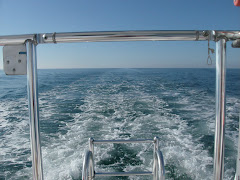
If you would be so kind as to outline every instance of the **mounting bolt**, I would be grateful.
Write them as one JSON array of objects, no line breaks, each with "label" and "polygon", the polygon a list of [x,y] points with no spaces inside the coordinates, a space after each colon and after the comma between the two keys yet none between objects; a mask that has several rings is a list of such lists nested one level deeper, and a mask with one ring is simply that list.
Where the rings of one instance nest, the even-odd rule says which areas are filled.
[{"label": "mounting bolt", "polygon": [[9,60],[6,61],[8,65],[10,62]]},{"label": "mounting bolt", "polygon": [[15,70],[17,69],[13,68],[13,72],[17,71]]},{"label": "mounting bolt", "polygon": [[18,63],[21,63],[21,59],[20,60],[19,58]]},{"label": "mounting bolt", "polygon": [[46,34],[43,34],[42,38],[45,40],[49,39],[48,38]]},{"label": "mounting bolt", "polygon": [[207,31],[203,31],[202,35],[205,37],[207,37],[209,34],[209,32]]}]

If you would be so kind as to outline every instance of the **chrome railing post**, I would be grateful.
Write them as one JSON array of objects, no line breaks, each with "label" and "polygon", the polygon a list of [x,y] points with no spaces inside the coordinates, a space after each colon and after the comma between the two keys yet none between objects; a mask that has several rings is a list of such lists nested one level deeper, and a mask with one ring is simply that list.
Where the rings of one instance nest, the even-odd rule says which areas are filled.
[{"label": "chrome railing post", "polygon": [[93,138],[89,138],[89,150],[92,151],[93,155],[94,153],[94,143],[93,145],[94,139]]},{"label": "chrome railing post", "polygon": [[154,142],[153,157],[153,162],[154,160],[153,165],[153,180],[157,180],[157,159],[156,152],[158,151],[159,145],[159,138],[158,137],[154,137]]},{"label": "chrome railing post", "polygon": [[224,38],[219,40],[216,44],[216,116],[215,137],[214,158],[214,179],[217,180],[222,180],[224,176],[224,142],[225,130],[225,126],[226,98],[225,90],[226,76],[226,38],[225,40]]},{"label": "chrome railing post", "polygon": [[94,178],[94,169],[93,160],[92,151],[90,151],[88,150],[85,154],[83,162],[82,176],[82,180],[93,180]]},{"label": "chrome railing post", "polygon": [[32,157],[33,179],[35,180],[42,180],[43,178],[42,162],[41,151],[40,138],[39,117],[38,97],[37,66],[36,45],[32,40],[28,40],[26,41],[27,51],[27,79],[28,101],[29,112],[30,124],[30,135],[31,147]]},{"label": "chrome railing post", "polygon": [[94,140],[91,136],[91,138],[89,138],[89,149],[92,153],[92,167],[88,167],[90,168],[89,171],[91,171],[90,174],[91,172],[90,176],[93,180],[95,171],[94,154]]}]

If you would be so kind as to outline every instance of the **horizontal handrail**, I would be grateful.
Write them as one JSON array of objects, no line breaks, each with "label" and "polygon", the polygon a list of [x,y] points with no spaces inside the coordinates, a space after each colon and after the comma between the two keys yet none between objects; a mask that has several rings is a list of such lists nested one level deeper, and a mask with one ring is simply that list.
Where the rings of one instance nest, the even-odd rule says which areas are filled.
[{"label": "horizontal handrail", "polygon": [[36,40],[36,35],[34,34],[25,34],[21,35],[14,35],[0,36],[0,46],[10,45],[23,44],[28,40]]},{"label": "horizontal handrail", "polygon": [[204,36],[200,35],[199,31],[195,31],[191,30],[187,31],[159,31],[155,30],[157,31],[117,31],[95,32],[91,32],[69,33],[59,33],[53,34],[51,33],[41,34],[40,37],[43,37],[41,43],[53,43],[53,38],[56,43],[70,42],[97,42],[118,41],[155,41],[176,40],[187,40],[185,41],[194,40],[206,40]]},{"label": "horizontal handrail", "polygon": [[93,144],[104,144],[113,143],[117,144],[132,143],[154,143],[154,140],[150,139],[134,139],[136,140],[132,139],[134,140],[93,140]]},{"label": "horizontal handrail", "polygon": [[139,176],[147,175],[151,175],[154,173],[150,172],[105,172],[103,173],[95,173],[95,177],[110,176],[136,176],[140,175]]},{"label": "horizontal handrail", "polygon": [[209,30],[205,30],[207,31],[201,30],[149,30],[147,31],[141,30],[139,31],[114,31],[92,32],[81,32],[51,33],[28,34],[24,35],[14,35],[0,36],[0,46],[10,45],[17,44],[22,44],[26,42],[26,40],[31,40],[36,41],[34,42],[38,44],[51,43],[58,43],[81,42],[107,42],[112,41],[110,42],[117,41],[199,41],[210,40],[214,40],[219,37],[223,38],[224,37],[229,40],[233,40],[240,39],[240,31],[225,31],[217,30],[219,31]]}]

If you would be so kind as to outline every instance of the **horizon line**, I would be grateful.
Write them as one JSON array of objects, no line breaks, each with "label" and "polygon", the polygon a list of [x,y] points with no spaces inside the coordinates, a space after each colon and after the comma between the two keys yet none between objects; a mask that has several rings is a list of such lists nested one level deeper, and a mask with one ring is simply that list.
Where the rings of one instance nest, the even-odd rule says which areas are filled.
[{"label": "horizon line", "polygon": [[[74,69],[214,69],[217,67],[213,66],[215,67],[145,67],[147,68],[143,67],[86,67],[72,68],[36,68],[39,70],[52,70],[56,69],[57,70],[64,69],[68,70],[69,69],[69,70]],[[240,69],[240,67],[228,67],[225,69]],[[3,70],[3,68],[0,68],[0,70],[4,71]]]}]

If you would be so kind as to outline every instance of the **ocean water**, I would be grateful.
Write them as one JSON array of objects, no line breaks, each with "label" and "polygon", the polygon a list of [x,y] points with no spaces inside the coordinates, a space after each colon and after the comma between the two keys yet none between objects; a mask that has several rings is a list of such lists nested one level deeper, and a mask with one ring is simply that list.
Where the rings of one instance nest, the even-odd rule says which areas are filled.
[{"label": "ocean water", "polygon": [[[166,179],[182,180],[205,179],[212,179],[215,117],[215,69],[73,69],[71,70],[39,70],[39,96],[41,136],[44,178],[48,180],[69,179],[81,179],[81,171],[84,152],[88,149],[88,138],[92,137],[96,139],[130,139],[145,138],[150,139],[157,135],[160,139],[160,145],[165,161]],[[32,175],[31,164],[31,153],[30,149],[26,81],[26,76],[5,76],[1,70],[0,73],[0,179],[31,179]],[[96,172],[129,171],[136,171],[140,170],[151,171],[152,167],[153,146],[148,144],[95,145]],[[238,137],[238,126],[240,95],[240,69],[227,69],[227,106],[225,164],[225,179],[233,179],[235,171]],[[110,177],[97,179],[153,179],[146,177]]]}]

